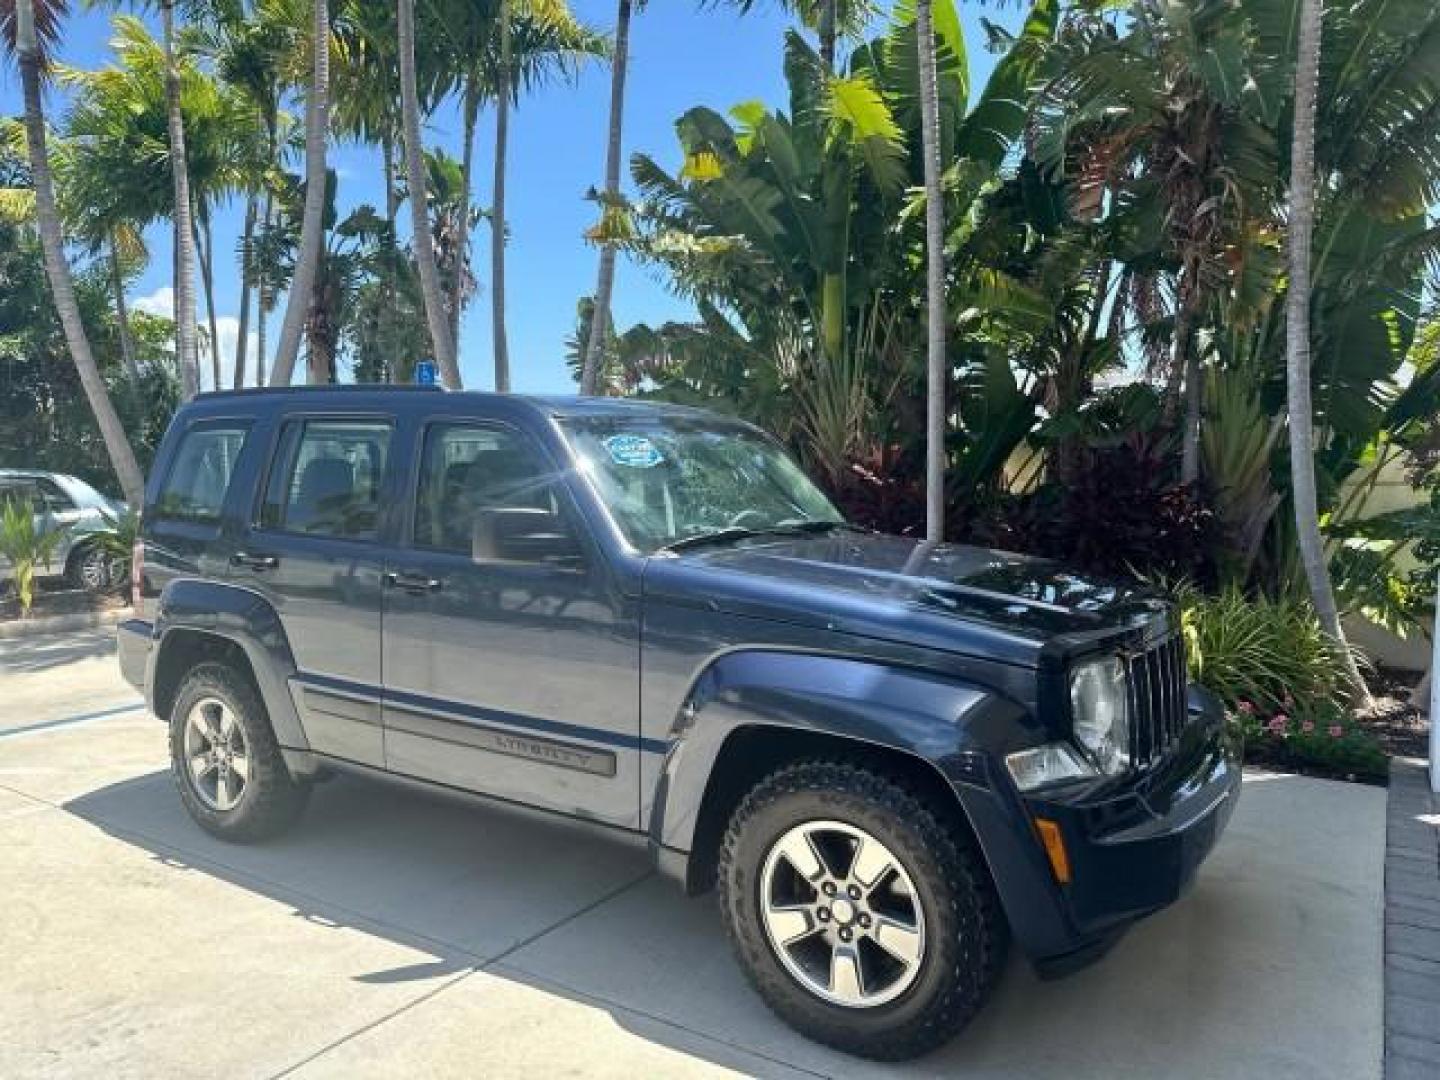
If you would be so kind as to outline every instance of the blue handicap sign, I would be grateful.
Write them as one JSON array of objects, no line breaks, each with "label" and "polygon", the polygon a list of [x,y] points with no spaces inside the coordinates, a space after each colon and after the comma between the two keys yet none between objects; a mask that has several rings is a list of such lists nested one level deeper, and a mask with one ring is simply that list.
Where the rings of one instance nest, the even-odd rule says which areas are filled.
[{"label": "blue handicap sign", "polygon": [[415,365],[414,374],[414,384],[421,386],[433,386],[438,384],[438,372],[435,362],[428,360],[421,360]]}]

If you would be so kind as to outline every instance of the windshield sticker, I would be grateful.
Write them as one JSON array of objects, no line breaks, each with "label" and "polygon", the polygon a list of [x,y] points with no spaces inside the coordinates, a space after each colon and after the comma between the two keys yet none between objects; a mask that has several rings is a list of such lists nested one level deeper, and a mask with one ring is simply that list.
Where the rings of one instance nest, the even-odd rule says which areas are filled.
[{"label": "windshield sticker", "polygon": [[637,435],[619,434],[604,438],[603,444],[613,461],[619,465],[632,468],[650,468],[660,464],[664,459],[660,451],[649,438]]}]

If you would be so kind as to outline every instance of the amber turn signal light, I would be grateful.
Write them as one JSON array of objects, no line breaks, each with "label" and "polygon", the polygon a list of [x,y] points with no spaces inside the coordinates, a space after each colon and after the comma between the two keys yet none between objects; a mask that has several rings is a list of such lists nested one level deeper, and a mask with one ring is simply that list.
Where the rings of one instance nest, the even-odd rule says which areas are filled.
[{"label": "amber turn signal light", "polygon": [[1035,826],[1048,857],[1055,878],[1061,885],[1071,883],[1071,868],[1059,825],[1050,819],[1035,818]]}]

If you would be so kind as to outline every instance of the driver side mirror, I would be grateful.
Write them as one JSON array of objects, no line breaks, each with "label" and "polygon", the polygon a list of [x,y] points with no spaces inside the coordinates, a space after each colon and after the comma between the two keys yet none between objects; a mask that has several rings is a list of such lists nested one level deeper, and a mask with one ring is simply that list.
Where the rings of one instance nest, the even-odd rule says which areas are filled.
[{"label": "driver side mirror", "polygon": [[561,515],[545,509],[535,508],[493,508],[479,511],[474,520],[472,532],[472,560],[478,563],[508,563],[541,564],[559,568],[578,569],[584,565],[579,543]]}]

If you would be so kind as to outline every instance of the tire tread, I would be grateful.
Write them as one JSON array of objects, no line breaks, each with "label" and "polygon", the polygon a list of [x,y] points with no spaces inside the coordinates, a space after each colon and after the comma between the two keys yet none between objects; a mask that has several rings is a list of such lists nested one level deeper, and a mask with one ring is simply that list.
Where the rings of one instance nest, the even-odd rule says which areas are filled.
[{"label": "tire tread", "polygon": [[[309,785],[295,781],[290,775],[261,699],[251,680],[224,662],[210,661],[197,665],[184,677],[176,695],[170,719],[171,774],[188,812],[206,831],[222,839],[240,842],[253,842],[272,838],[292,825],[308,803]],[[183,772],[183,722],[192,700],[206,694],[226,699],[235,707],[238,721],[244,726],[252,773],[246,784],[253,785],[250,800],[239,814],[215,812],[200,802]]]},{"label": "tire tread", "polygon": [[[751,984],[772,1009],[805,1036],[855,1055],[885,1061],[904,1061],[924,1054],[953,1038],[983,1006],[1003,971],[1009,938],[1008,926],[984,863],[967,831],[948,821],[899,777],[843,760],[807,759],[790,763],[766,776],[740,801],[721,842],[719,876],[720,900],[727,936]],[[937,876],[938,894],[950,900],[936,938],[950,954],[944,959],[950,971],[938,992],[910,1019],[881,1032],[859,1032],[834,1018],[834,1009],[797,985],[772,958],[762,928],[740,914],[749,908],[735,892],[747,878],[738,850],[746,831],[764,810],[783,800],[813,795],[849,797],[892,819],[911,834],[927,857],[908,869],[911,875]]]}]

